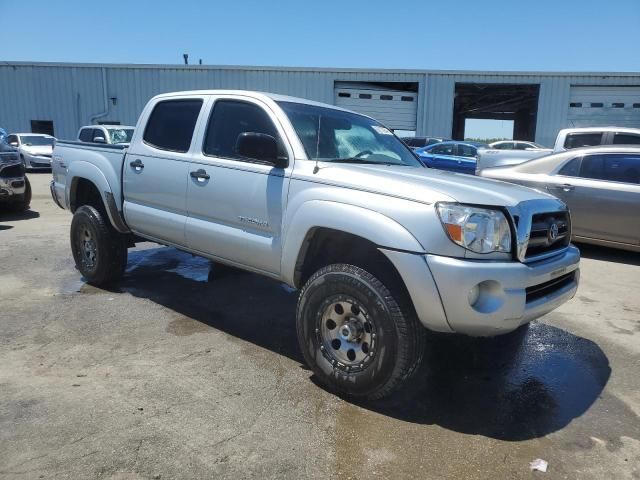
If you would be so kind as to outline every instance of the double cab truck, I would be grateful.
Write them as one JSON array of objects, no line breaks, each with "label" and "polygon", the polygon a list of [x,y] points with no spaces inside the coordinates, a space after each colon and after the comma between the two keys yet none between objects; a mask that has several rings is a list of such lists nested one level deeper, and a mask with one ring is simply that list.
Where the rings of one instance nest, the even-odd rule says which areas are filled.
[{"label": "double cab truck", "polygon": [[162,94],[151,99],[143,110],[128,147],[59,141],[55,145],[51,193],[56,204],[73,212],[70,237],[73,257],[80,273],[95,286],[117,281],[125,269],[128,247],[143,239],[174,247],[211,260],[271,277],[300,290],[295,322],[301,353],[321,383],[332,390],[354,398],[373,399],[388,395],[414,374],[424,355],[426,330],[478,336],[504,335],[553,310],[574,296],[579,282],[579,251],[570,243],[571,223],[566,205],[551,195],[503,182],[426,168],[390,130],[368,117],[332,106],[301,99],[257,92],[208,90]]}]

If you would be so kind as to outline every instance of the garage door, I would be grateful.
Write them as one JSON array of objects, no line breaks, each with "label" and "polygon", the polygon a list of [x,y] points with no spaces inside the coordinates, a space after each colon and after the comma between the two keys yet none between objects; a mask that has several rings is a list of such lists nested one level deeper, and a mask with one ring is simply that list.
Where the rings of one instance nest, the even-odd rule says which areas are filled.
[{"label": "garage door", "polygon": [[335,105],[370,116],[377,120],[389,128],[396,130],[404,130],[415,131],[417,114],[417,93],[391,90],[372,89],[367,88],[341,87],[335,86]]},{"label": "garage door", "polygon": [[640,86],[628,87],[605,87],[583,86],[571,86],[571,92],[568,119],[568,127],[605,126],[633,127],[640,128]]}]

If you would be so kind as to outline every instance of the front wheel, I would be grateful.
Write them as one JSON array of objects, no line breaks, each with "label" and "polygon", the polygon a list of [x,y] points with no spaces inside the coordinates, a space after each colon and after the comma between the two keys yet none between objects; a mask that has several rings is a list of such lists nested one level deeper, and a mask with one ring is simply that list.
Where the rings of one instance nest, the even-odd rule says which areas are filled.
[{"label": "front wheel", "polygon": [[395,297],[387,286],[370,273],[356,266],[345,264],[334,264],[323,268],[312,276],[301,291],[297,312],[297,330],[300,347],[306,361],[322,384],[337,393],[356,398],[372,400],[384,397],[398,388],[416,371],[424,352],[425,329],[420,325],[410,304],[398,301],[399,289],[394,289]]},{"label": "front wheel", "polygon": [[32,196],[32,192],[30,183],[27,177],[25,175],[25,191],[16,201],[15,199],[12,206],[12,210],[16,212],[21,212],[25,211],[29,209]]},{"label": "front wheel", "polygon": [[120,278],[124,272],[127,261],[127,240],[125,235],[121,234],[114,229],[106,215],[92,206],[84,205],[76,210],[72,220],[70,237],[73,256],[77,268],[90,284],[98,286],[107,284]]}]

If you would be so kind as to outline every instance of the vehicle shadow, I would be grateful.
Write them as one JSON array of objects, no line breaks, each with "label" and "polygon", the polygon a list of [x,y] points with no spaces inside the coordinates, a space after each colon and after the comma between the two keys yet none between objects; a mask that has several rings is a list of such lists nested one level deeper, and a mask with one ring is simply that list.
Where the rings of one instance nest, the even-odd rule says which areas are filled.
[{"label": "vehicle shadow", "polygon": [[[536,438],[561,429],[588,410],[602,392],[611,374],[608,358],[596,343],[549,325],[534,322],[529,329],[521,329],[514,334],[493,339],[477,339],[452,335],[430,334],[424,365],[409,386],[391,398],[373,402],[357,403],[360,407],[408,422],[419,424],[435,424],[454,431],[512,441]],[[113,290],[147,299],[192,319],[287,357],[303,365],[295,330],[295,313],[297,293],[280,283],[254,274],[225,269],[214,269],[210,276],[208,261],[170,248],[161,247],[131,251],[126,276]]]},{"label": "vehicle shadow", "polygon": [[578,244],[582,257],[586,258],[611,262],[622,263],[636,266],[640,266],[640,252],[634,252],[587,244],[582,244]]},{"label": "vehicle shadow", "polygon": [[608,358],[596,343],[545,323],[533,322],[528,328],[503,337],[484,339],[435,334],[429,336],[426,358],[416,380],[397,396],[368,404],[365,408],[409,422],[424,424],[436,424],[448,429],[467,434],[480,435],[508,441],[517,441],[540,437],[561,429],[586,412],[601,394],[611,374]]},{"label": "vehicle shadow", "polygon": [[39,212],[30,209],[25,211],[19,212],[4,211],[0,205],[0,221],[5,222],[16,221],[27,220],[40,217]]}]

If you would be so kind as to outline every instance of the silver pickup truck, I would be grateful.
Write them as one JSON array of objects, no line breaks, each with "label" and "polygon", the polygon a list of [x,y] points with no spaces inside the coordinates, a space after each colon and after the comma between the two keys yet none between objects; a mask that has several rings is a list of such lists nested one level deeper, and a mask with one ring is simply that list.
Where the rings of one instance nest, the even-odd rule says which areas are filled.
[{"label": "silver pickup truck", "polygon": [[579,251],[570,244],[571,228],[568,208],[555,197],[507,183],[425,168],[393,133],[373,119],[335,107],[301,99],[255,92],[210,90],[165,94],[152,98],[142,112],[129,148],[59,141],[55,146],[51,190],[54,201],[74,214],[71,229],[71,248],[77,267],[88,282],[98,285],[116,281],[125,269],[128,247],[143,239],[175,247],[209,259],[272,277],[300,290],[296,319],[299,342],[304,358],[324,385],[347,396],[373,399],[390,393],[414,373],[424,354],[426,330],[481,336],[505,334],[547,313],[573,297],[579,282]]}]

